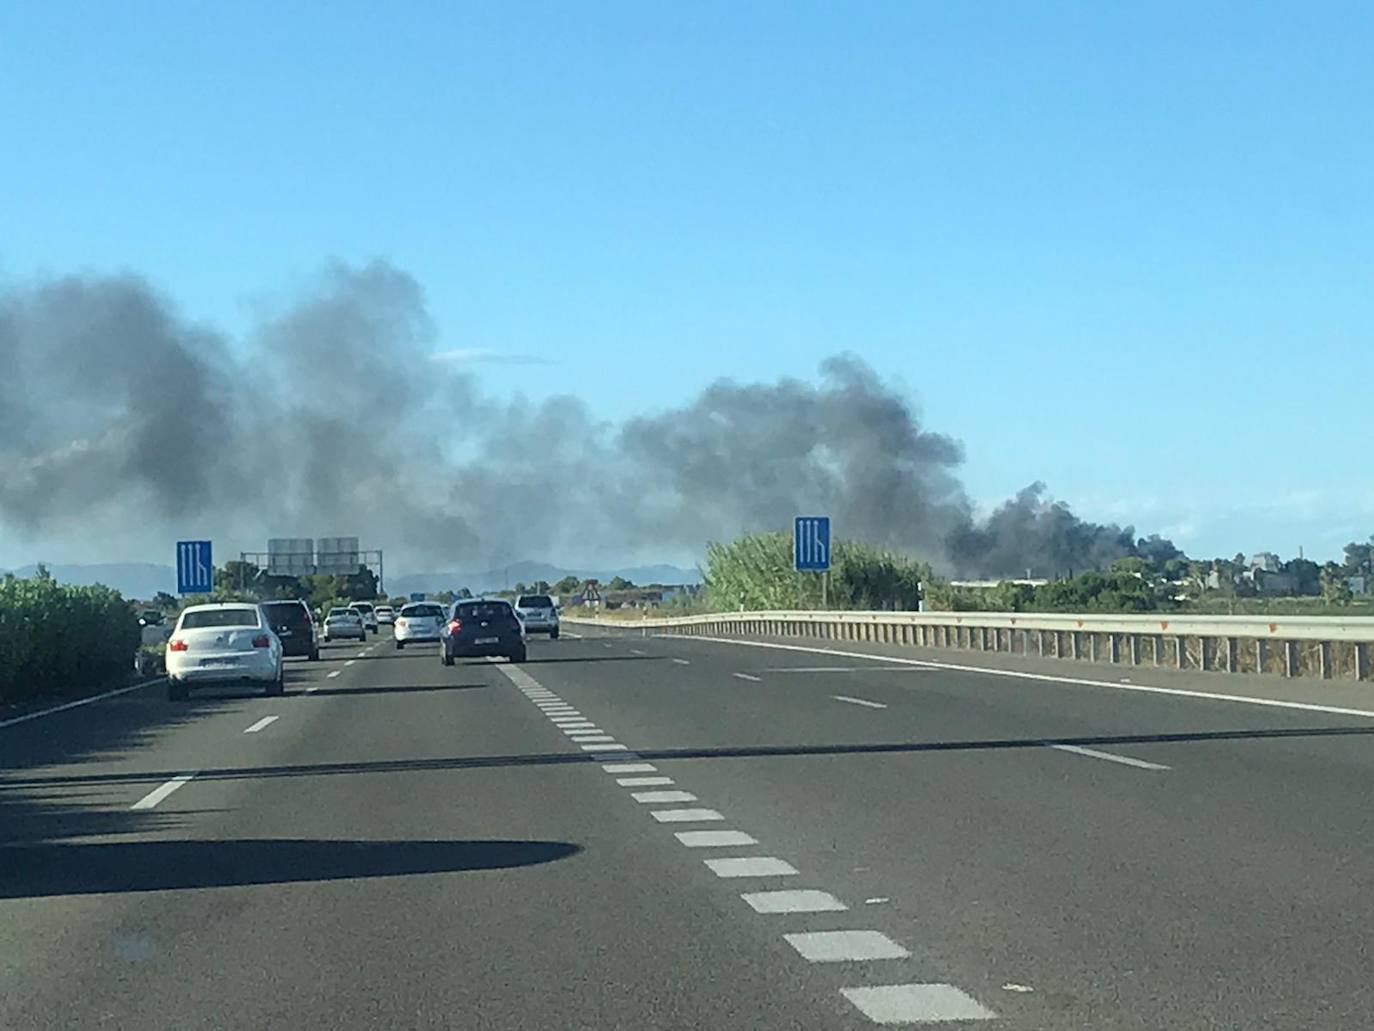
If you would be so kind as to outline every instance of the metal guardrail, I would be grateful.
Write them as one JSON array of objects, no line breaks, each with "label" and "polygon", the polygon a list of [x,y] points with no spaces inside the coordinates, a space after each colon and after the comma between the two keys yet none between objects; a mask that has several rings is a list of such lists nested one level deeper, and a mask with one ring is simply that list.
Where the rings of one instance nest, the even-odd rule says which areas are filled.
[{"label": "metal guardrail", "polygon": [[607,620],[565,616],[566,623],[703,636],[777,636],[893,644],[922,648],[958,648],[1017,655],[1236,673],[1267,673],[1288,676],[1371,678],[1369,652],[1374,642],[1374,617],[1234,616],[956,612],[758,611],[635,620]]}]

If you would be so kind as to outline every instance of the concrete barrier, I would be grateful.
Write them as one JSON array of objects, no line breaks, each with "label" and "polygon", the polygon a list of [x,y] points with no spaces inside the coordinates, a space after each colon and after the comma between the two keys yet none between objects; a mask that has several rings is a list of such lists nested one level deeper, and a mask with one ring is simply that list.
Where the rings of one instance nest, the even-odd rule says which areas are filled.
[{"label": "concrete barrier", "polygon": [[1371,680],[1370,651],[1374,641],[1374,617],[1235,616],[953,612],[759,611],[634,620],[610,620],[565,616],[562,622],[627,630],[718,637],[796,637],[824,640],[893,644],[917,648],[949,648],[1106,663],[1234,673],[1265,673],[1285,676]]}]

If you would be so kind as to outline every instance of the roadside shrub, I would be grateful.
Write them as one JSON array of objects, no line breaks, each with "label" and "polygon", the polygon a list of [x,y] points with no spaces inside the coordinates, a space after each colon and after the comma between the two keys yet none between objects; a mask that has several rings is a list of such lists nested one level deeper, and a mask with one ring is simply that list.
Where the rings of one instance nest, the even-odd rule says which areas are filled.
[{"label": "roadside shrub", "polygon": [[23,579],[8,575],[0,580],[0,704],[10,704],[46,695],[67,693],[109,682],[128,675],[134,655],[140,646],[140,630],[134,610],[117,592],[102,586],[65,586],[44,575]]}]

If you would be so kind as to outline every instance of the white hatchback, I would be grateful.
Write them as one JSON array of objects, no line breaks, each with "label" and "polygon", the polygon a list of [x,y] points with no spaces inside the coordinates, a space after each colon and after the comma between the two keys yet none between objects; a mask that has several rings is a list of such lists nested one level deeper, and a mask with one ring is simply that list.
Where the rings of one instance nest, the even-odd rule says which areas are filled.
[{"label": "white hatchback", "polygon": [[422,603],[404,605],[393,624],[393,630],[396,649],[402,649],[407,643],[424,642],[439,642],[441,635],[441,631],[445,618],[444,609],[439,603]]},{"label": "white hatchback", "polygon": [[282,645],[259,606],[246,603],[220,603],[191,606],[181,612],[167,645],[166,658],[169,700],[185,700],[192,685],[236,683],[263,684],[268,695],[282,694],[284,690],[284,670]]}]

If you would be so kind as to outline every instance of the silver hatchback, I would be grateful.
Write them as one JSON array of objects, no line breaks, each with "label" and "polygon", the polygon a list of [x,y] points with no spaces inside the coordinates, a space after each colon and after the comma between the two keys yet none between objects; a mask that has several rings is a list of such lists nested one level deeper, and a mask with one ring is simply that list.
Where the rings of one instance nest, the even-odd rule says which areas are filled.
[{"label": "silver hatchback", "polygon": [[547,633],[551,639],[557,639],[559,635],[559,617],[557,608],[551,598],[544,594],[525,594],[518,597],[515,605],[517,613],[524,625],[526,633]]}]

